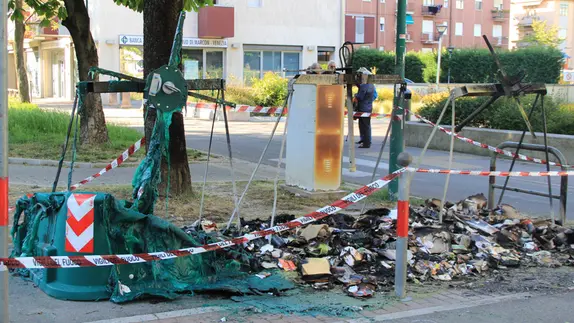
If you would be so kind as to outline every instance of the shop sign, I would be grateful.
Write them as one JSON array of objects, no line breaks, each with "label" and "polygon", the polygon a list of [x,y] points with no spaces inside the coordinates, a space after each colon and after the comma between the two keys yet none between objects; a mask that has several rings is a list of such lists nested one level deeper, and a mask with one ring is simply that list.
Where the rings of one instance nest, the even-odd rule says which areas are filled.
[{"label": "shop sign", "polygon": [[[203,39],[191,37],[184,37],[182,41],[182,47],[209,47],[226,48],[228,47],[228,43],[227,39]],[[119,35],[119,44],[127,46],[143,46],[143,36],[139,35]]]}]

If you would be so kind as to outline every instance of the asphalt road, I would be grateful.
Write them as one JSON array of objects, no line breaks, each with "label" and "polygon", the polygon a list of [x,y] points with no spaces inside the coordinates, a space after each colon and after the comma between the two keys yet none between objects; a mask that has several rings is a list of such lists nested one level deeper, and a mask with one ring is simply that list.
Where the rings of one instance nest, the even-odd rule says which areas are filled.
[{"label": "asphalt road", "polygon": [[[258,162],[261,154],[269,139],[273,126],[273,122],[230,122],[230,129],[233,158],[254,162]],[[345,168],[343,172],[344,181],[359,184],[369,183],[386,130],[387,124],[384,120],[373,120],[373,143],[370,149],[356,149],[357,172],[351,173]],[[488,177],[477,177],[453,175],[450,179],[447,195],[448,201],[457,201],[477,193],[488,194]],[[519,208],[521,212],[539,216],[550,216],[549,199],[542,197],[507,191],[504,196],[503,203],[507,203]],[[415,196],[442,198],[446,176],[435,174],[416,174],[411,185],[411,194]],[[187,119],[186,123],[187,143],[188,147],[208,151],[211,122]],[[488,157],[454,153],[453,169],[489,170],[489,161]],[[528,190],[548,192],[547,178],[526,177],[520,178],[510,178],[510,185]],[[448,152],[428,150],[420,167],[447,169],[448,165]],[[223,122],[216,122],[212,147],[213,154],[228,155],[228,150]],[[265,165],[276,166],[279,154],[284,123],[281,123],[263,161]],[[528,171],[544,171],[546,166],[520,162],[515,166],[515,170]],[[377,176],[384,176],[388,171],[388,145],[384,152]],[[559,195],[560,178],[551,178],[553,194]],[[509,170],[510,160],[499,160],[499,170]],[[422,149],[408,147],[407,151],[415,158],[419,156]],[[574,203],[570,192],[567,206],[569,210],[574,210]],[[557,218],[559,213],[559,201],[554,199],[554,211]],[[348,141],[344,149],[345,161],[348,161]],[[574,213],[568,211],[567,218],[574,219]],[[505,178],[498,178],[497,182],[503,183]],[[572,182],[569,186],[569,192],[574,189]],[[436,136],[445,135],[439,132]]]}]

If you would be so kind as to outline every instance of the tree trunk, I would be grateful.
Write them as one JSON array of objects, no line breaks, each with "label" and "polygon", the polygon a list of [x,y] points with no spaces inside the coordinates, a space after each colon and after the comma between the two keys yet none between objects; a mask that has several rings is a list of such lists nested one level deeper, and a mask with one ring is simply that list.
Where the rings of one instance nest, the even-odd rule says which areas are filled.
[{"label": "tree trunk", "polygon": [[[21,102],[30,102],[30,96],[28,79],[26,67],[24,57],[24,40],[25,26],[23,21],[19,19],[15,19],[14,44],[14,49],[16,69],[17,81],[19,97]],[[22,10],[23,4],[23,0],[15,0],[15,10]]]},{"label": "tree trunk", "polygon": [[[161,66],[168,64],[179,15],[183,7],[183,0],[144,0],[143,14],[144,22],[144,77]],[[183,114],[174,112],[169,132],[170,136],[169,151],[171,161],[170,170],[170,192],[173,197],[192,190],[190,171],[187,154]],[[156,109],[151,109],[143,112],[148,114],[145,123],[146,147],[152,132],[156,117]],[[167,182],[167,163],[164,157],[162,161],[162,183],[159,191],[164,193]]]},{"label": "tree trunk", "polygon": [[[90,67],[99,65],[98,54],[97,49],[90,30],[90,18],[84,0],[65,0],[64,2],[68,17],[61,22],[69,31],[73,41],[77,60],[80,81],[87,81]],[[84,99],[83,107],[80,111],[80,140],[82,144],[100,144],[108,142],[109,140],[100,94],[89,93]]]}]

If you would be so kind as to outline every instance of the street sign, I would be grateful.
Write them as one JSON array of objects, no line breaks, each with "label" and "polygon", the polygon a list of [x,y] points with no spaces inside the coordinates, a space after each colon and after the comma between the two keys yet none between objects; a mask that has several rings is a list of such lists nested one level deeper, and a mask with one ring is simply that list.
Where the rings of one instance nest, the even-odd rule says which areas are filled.
[{"label": "street sign", "polygon": [[563,70],[563,80],[566,82],[574,82],[574,70]]}]

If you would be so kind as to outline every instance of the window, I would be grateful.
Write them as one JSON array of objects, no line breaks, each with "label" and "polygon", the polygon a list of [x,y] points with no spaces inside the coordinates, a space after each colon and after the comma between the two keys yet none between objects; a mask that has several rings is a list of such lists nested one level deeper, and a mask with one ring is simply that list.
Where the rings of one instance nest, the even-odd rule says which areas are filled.
[{"label": "window", "polygon": [[255,8],[259,8],[263,6],[263,0],[248,0],[248,7]]},{"label": "window", "polygon": [[365,18],[363,17],[356,17],[355,20],[355,42],[358,43],[364,43],[364,26]]},{"label": "window", "polygon": [[432,52],[432,48],[423,48],[420,50],[424,53],[430,53]]},{"label": "window", "polygon": [[565,41],[567,37],[567,30],[565,29],[560,29],[558,33],[558,36],[561,40]]},{"label": "window", "polygon": [[455,25],[455,35],[458,36],[462,36],[463,34],[463,23],[457,22]]},{"label": "window", "polygon": [[319,47],[318,50],[317,58],[317,62],[320,64],[326,64],[333,59],[334,55],[334,48],[333,50],[325,48]]},{"label": "window", "polygon": [[474,27],[474,36],[480,37],[482,33],[481,28],[481,24],[475,24]]},{"label": "window", "polygon": [[568,11],[569,7],[568,3],[561,3],[560,6],[559,12],[560,16],[566,16],[568,15]]},{"label": "window", "polygon": [[475,9],[478,10],[482,10],[482,0],[475,0]]},{"label": "window", "polygon": [[423,6],[434,6],[434,0],[423,0]]},{"label": "window", "polygon": [[497,10],[503,10],[503,0],[494,0],[494,9]]},{"label": "window", "polygon": [[493,25],[492,36],[495,38],[501,38],[502,36],[502,25]]},{"label": "window", "polygon": [[379,49],[379,51],[382,51],[380,52],[384,51],[384,46],[380,46]]},{"label": "window", "polygon": [[380,17],[380,31],[383,32],[384,32],[385,28],[385,19],[384,17]]},{"label": "window", "polygon": [[[261,78],[265,73],[270,72],[280,74],[283,69],[292,70],[300,70],[300,52],[276,51],[244,51],[244,66],[243,70],[245,83],[249,84],[253,78]],[[297,72],[287,72],[285,76],[293,76],[297,74]]]},{"label": "window", "polygon": [[385,0],[380,0],[380,3],[385,3]]},{"label": "window", "polygon": [[464,0],[456,0],[456,9],[464,9]]},{"label": "window", "polygon": [[431,20],[423,20],[422,27],[423,39],[428,40],[434,40],[435,29],[434,28],[434,22]]},{"label": "window", "polygon": [[448,8],[449,4],[449,0],[444,0],[443,5],[444,8]]}]

